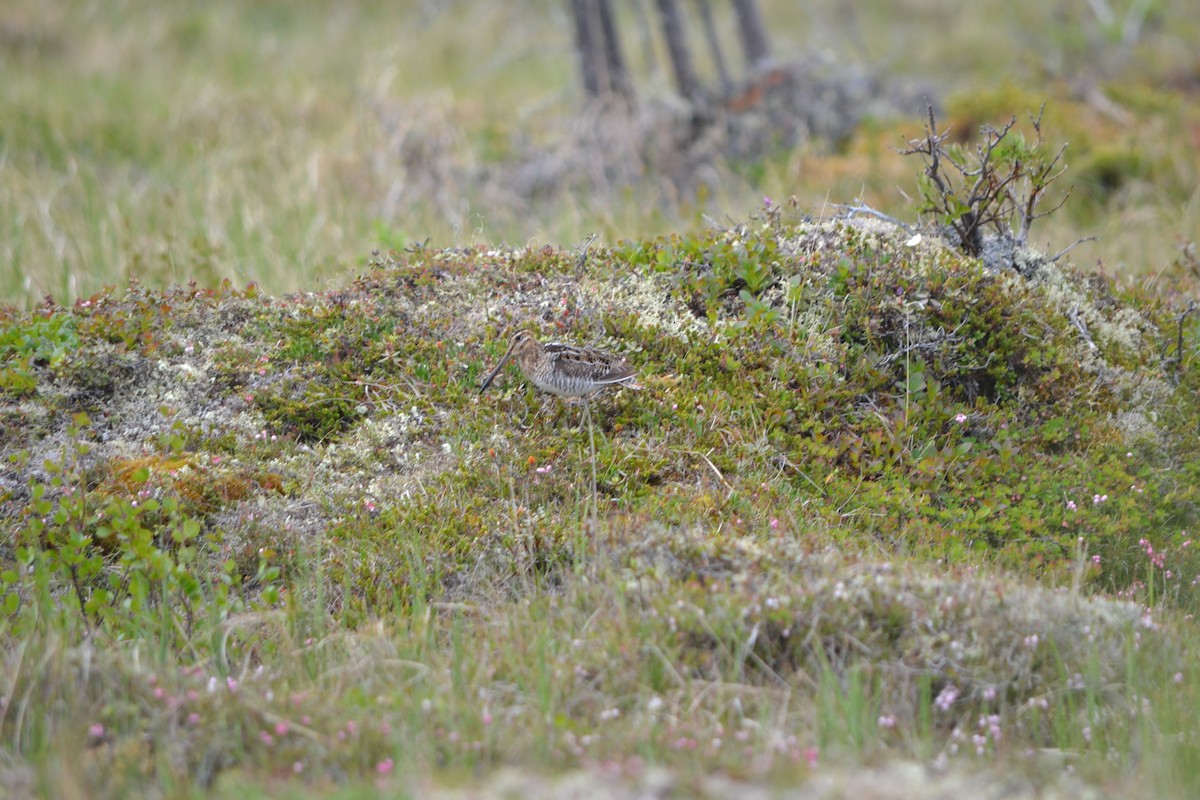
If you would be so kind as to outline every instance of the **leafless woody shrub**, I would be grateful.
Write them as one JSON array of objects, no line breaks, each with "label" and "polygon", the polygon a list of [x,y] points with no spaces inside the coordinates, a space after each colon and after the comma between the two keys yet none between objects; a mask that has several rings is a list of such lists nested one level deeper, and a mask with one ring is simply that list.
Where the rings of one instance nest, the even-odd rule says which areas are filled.
[{"label": "leafless woody shrub", "polygon": [[984,125],[981,130],[982,140],[972,151],[963,146],[946,143],[950,130],[938,132],[934,110],[930,104],[924,137],[909,141],[907,148],[899,151],[902,155],[920,155],[926,164],[919,184],[923,203],[921,212],[934,214],[966,253],[977,257],[983,253],[987,231],[1020,247],[1025,245],[1033,222],[1054,212],[1066,202],[1069,191],[1051,209],[1037,209],[1048,189],[1067,169],[1062,163],[1065,144],[1047,159],[1041,128],[1043,106],[1036,118],[1030,116],[1035,138],[1030,142],[1018,131],[1014,131],[1016,116],[1001,128]]}]

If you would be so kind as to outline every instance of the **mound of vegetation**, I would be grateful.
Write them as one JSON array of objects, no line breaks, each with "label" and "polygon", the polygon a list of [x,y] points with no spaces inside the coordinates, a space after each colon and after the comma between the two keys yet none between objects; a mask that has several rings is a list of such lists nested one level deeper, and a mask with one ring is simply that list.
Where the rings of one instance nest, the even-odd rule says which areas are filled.
[{"label": "mound of vegetation", "polygon": [[[1194,759],[1164,693],[1194,671],[1157,607],[1194,609],[1196,564],[1186,529],[1196,522],[1200,437],[1194,318],[1177,297],[1082,274],[1010,240],[999,265],[963,254],[963,240],[859,214],[813,222],[770,203],[760,217],[724,231],[570,251],[472,248],[391,253],[341,290],[277,299],[226,287],[107,291],[74,305],[6,313],[0,343],[4,471],[0,485],[0,617],[4,638],[0,735],[37,770],[22,780],[93,785],[103,764],[121,764],[102,784],[114,794],[152,779],[207,786],[232,769],[293,772],[315,783],[504,763],[593,767],[640,754],[676,768],[722,769],[739,779],[817,769],[822,753],[905,755],[943,766],[950,756],[1009,758],[1051,747],[1082,763],[1130,767],[1147,740]],[[478,383],[516,328],[616,351],[638,368],[644,391],[611,393],[594,403],[596,483],[579,410],[538,394],[511,370],[483,397]],[[64,736],[97,757],[53,778],[44,758]]]}]

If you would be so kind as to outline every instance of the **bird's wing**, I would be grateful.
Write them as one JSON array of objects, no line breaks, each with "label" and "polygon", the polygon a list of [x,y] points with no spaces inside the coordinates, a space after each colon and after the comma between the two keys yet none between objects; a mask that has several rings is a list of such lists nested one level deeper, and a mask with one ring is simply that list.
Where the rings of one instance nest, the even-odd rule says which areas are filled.
[{"label": "bird's wing", "polygon": [[617,383],[628,380],[634,376],[635,372],[623,359],[605,352],[558,343],[549,343],[544,346],[546,355],[556,370],[564,374],[588,379],[598,384]]}]

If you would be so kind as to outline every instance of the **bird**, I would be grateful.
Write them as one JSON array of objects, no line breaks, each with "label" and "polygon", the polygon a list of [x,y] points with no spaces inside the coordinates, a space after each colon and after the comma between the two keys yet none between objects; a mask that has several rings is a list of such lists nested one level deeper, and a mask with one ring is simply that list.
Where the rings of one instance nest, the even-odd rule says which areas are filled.
[{"label": "bird", "polygon": [[580,397],[586,399],[591,395],[609,386],[620,385],[636,389],[636,372],[624,359],[604,351],[558,343],[541,343],[529,330],[521,330],[512,336],[508,349],[480,386],[479,392],[486,390],[510,358],[514,358],[523,375],[541,391],[567,398]]},{"label": "bird", "polygon": [[508,349],[480,386],[480,395],[489,386],[510,358],[514,358],[524,376],[542,391],[565,398],[582,398],[584,405],[584,416],[588,427],[591,474],[591,512],[598,513],[597,475],[594,431],[590,411],[590,396],[609,386],[621,385],[633,389],[638,389],[635,370],[621,358],[604,351],[558,343],[541,343],[529,330],[521,330],[512,336]]}]

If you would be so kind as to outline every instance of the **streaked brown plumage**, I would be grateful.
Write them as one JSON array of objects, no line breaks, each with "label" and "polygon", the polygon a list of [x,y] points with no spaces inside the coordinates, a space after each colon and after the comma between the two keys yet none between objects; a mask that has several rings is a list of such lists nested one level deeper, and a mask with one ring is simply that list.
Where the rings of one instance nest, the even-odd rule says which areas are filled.
[{"label": "streaked brown plumage", "polygon": [[610,385],[625,385],[634,388],[635,372],[623,359],[603,351],[555,343],[541,344],[530,331],[520,331],[512,337],[509,348],[496,366],[488,375],[480,387],[481,393],[488,387],[510,358],[514,358],[523,374],[540,390],[563,397],[586,397]]}]

